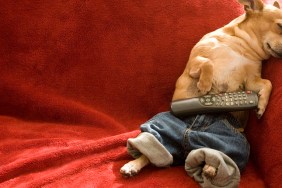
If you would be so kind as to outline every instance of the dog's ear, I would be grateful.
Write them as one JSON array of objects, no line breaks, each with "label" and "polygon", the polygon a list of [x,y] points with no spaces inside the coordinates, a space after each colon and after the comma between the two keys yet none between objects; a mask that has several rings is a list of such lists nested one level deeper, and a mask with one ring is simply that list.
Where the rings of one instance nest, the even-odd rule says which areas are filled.
[{"label": "dog's ear", "polygon": [[239,0],[239,3],[243,4],[245,9],[245,11],[259,11],[263,9],[264,5],[263,1],[261,0]]},{"label": "dog's ear", "polygon": [[273,5],[274,6],[278,8],[279,10],[280,8],[280,6],[278,2],[276,0]]}]

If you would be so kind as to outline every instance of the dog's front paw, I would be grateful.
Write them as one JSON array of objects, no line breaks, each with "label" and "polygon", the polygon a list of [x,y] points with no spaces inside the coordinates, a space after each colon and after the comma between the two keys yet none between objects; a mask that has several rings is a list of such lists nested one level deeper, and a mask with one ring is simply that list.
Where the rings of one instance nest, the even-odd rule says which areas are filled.
[{"label": "dog's front paw", "polygon": [[211,90],[212,86],[212,81],[202,81],[200,80],[197,84],[197,86],[199,90],[202,94],[205,94]]},{"label": "dog's front paw", "polygon": [[130,162],[126,164],[120,169],[120,174],[121,172],[122,176],[127,178],[130,177],[135,176],[140,170],[140,168],[135,163],[131,162]]},{"label": "dog's front paw", "polygon": [[266,109],[267,103],[267,102],[263,96],[259,95],[259,99],[258,106],[256,113],[258,119],[260,119],[264,113]]},{"label": "dog's front paw", "polygon": [[256,112],[257,118],[260,119],[264,113],[265,109],[266,108],[261,108],[259,106]]}]

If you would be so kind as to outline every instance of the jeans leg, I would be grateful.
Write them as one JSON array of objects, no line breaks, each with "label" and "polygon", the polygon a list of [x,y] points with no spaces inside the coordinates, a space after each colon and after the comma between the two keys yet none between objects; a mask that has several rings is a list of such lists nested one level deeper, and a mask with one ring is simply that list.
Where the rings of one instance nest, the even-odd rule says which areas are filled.
[{"label": "jeans leg", "polygon": [[199,130],[195,130],[189,129],[191,130],[186,131],[186,138],[187,138],[186,142],[188,142],[190,147],[190,151],[195,149],[204,148],[209,148],[214,149],[220,151],[224,153],[232,159],[237,165],[241,172],[244,169],[248,161],[250,150],[249,144],[244,136],[231,125],[227,119],[221,118],[218,117],[213,123],[208,126],[203,126],[203,128]]},{"label": "jeans leg", "polygon": [[[183,147],[183,139],[184,133],[187,128],[187,122],[189,122],[189,120],[184,121],[176,117],[169,112],[164,112],[158,114],[148,121],[142,125],[141,126],[141,131],[151,133],[168,151],[173,157],[173,164],[176,165],[183,164],[186,158],[185,151]],[[194,116],[189,118],[191,122],[192,120],[196,118]]]}]

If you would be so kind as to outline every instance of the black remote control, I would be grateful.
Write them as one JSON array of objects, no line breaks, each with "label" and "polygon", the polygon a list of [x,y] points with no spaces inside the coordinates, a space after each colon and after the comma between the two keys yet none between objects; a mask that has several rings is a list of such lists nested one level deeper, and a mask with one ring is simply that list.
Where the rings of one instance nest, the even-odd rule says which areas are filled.
[{"label": "black remote control", "polygon": [[197,114],[210,113],[228,112],[248,110],[257,108],[258,100],[258,96],[256,92],[250,91],[242,91],[238,92],[234,92],[215,94],[210,94],[199,97],[187,99],[176,100],[171,102],[171,112],[176,116],[184,116]]}]

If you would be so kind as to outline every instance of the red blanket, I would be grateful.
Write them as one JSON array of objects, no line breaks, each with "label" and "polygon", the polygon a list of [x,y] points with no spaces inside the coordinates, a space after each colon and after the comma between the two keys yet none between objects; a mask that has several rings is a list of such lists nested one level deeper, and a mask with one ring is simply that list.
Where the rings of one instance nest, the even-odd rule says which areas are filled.
[{"label": "red blanket", "polygon": [[[134,137],[139,133],[139,125],[157,113],[169,109],[169,105],[176,80],[183,70],[192,47],[203,35],[227,23],[237,16],[243,13],[243,8],[235,0],[177,1],[164,0],[160,1],[145,0],[141,1],[105,1],[101,0],[89,1],[37,1],[24,0],[20,1],[2,1],[0,8],[0,160],[0,187],[195,187],[199,186],[186,174],[183,166],[165,168],[147,167],[136,177],[129,179],[123,179],[119,173],[120,167],[132,158],[126,153],[126,139]],[[282,162],[280,140],[282,131],[280,113],[281,89],[280,78],[281,66],[278,60],[272,59],[264,68],[263,75],[273,81],[274,88],[269,108],[262,120],[258,121],[253,113],[247,133],[252,146],[252,155],[246,171],[242,175],[240,187],[276,187],[280,184]]]}]

